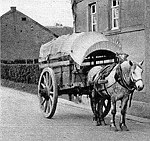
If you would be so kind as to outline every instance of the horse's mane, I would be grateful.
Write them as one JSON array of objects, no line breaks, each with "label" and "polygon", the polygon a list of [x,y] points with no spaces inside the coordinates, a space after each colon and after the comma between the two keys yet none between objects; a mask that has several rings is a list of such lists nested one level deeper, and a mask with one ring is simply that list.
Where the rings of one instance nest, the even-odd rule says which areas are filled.
[{"label": "horse's mane", "polygon": [[129,60],[126,61],[124,61],[121,65],[122,72],[124,76],[125,79],[128,80],[130,75],[132,65],[131,67],[130,62]]}]

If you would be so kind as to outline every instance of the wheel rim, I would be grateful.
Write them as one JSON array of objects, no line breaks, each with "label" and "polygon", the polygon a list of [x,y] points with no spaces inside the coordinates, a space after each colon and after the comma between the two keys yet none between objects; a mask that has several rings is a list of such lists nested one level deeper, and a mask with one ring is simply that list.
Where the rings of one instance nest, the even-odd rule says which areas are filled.
[{"label": "wheel rim", "polygon": [[55,76],[52,70],[53,69],[47,68],[45,68],[41,74],[39,81],[38,88],[38,95],[40,103],[40,108],[45,117],[50,118],[52,117],[54,113],[56,108],[58,95],[57,92],[57,86],[55,80]]}]

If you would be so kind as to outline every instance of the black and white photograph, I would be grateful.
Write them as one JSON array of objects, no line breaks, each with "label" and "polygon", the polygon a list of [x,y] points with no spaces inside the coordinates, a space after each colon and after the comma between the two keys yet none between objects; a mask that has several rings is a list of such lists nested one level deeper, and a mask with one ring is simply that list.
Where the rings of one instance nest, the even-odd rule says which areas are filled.
[{"label": "black and white photograph", "polygon": [[0,140],[3,141],[150,141],[150,0],[0,0],[0,84]]}]

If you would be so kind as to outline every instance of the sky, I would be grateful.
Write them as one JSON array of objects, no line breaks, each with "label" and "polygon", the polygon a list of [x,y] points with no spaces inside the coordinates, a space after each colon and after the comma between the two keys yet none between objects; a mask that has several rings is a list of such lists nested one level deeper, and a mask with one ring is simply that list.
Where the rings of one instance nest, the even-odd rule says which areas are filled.
[{"label": "sky", "polygon": [[44,26],[53,26],[57,23],[59,23],[63,25],[64,26],[69,26],[73,27],[73,20],[71,6],[71,0],[0,0],[0,16],[1,16],[7,12],[9,11],[11,6],[15,6],[17,10],[23,13]]}]

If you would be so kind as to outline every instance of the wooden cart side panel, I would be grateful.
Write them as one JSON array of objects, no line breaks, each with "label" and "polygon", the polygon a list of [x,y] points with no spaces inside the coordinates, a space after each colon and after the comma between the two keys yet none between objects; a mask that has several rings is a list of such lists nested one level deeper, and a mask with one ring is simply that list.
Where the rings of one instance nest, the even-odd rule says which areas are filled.
[{"label": "wooden cart side panel", "polygon": [[84,74],[82,71],[80,72],[74,70],[74,66],[75,65],[71,64],[67,66],[65,66],[53,67],[54,73],[55,71],[56,79],[57,83],[61,89],[73,88],[74,87],[79,86],[83,87],[86,86],[87,80],[87,74]]},{"label": "wooden cart side panel", "polygon": [[48,67],[52,68],[63,67],[61,66],[66,66],[70,65],[70,61],[68,59],[67,61],[63,61],[51,63],[47,63],[43,64],[45,63],[40,63],[39,66],[41,69]]},{"label": "wooden cart side panel", "polygon": [[56,78],[57,84],[60,85],[58,86],[62,88],[65,87],[70,87],[72,82],[72,79],[71,72],[72,74],[71,70],[72,72],[71,67],[73,65],[66,65],[68,66],[64,66],[54,67],[52,68],[54,71]]}]

